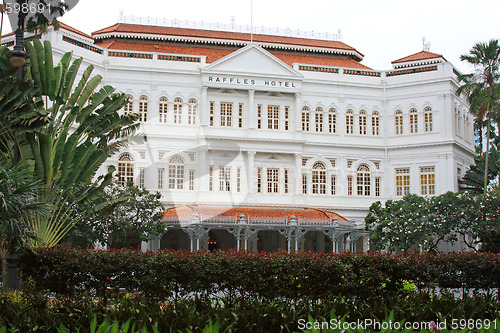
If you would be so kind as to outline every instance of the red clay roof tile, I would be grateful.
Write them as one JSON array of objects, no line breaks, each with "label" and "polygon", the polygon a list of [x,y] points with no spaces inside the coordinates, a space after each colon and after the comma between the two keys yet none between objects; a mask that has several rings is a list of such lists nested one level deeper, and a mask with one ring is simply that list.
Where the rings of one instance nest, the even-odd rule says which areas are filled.
[{"label": "red clay roof tile", "polygon": [[442,55],[426,51],[421,51],[419,52],[411,55],[392,61],[393,64],[398,63],[414,61],[431,59],[436,58],[441,58],[446,61]]},{"label": "red clay roof tile", "polygon": [[233,217],[239,220],[240,214],[244,214],[246,218],[250,217],[250,221],[253,218],[290,218],[293,214],[296,218],[305,219],[314,223],[314,220],[320,221],[328,219],[338,219],[338,221],[347,222],[347,219],[336,213],[328,210],[309,208],[259,208],[237,207],[224,207],[183,205],[169,208],[164,212],[164,218],[173,218],[177,217],[184,220],[192,218],[192,214],[196,212],[200,218],[207,220],[208,219],[216,221],[218,217]]},{"label": "red clay roof tile", "polygon": [[[206,56],[206,63],[212,63],[226,56],[235,51],[235,50],[206,47],[166,45],[156,44],[148,44],[118,41],[99,43],[97,40],[95,45],[114,50],[122,50],[142,52],[153,52],[179,54],[198,56]],[[371,69],[361,64],[355,60],[329,57],[325,56],[312,56],[276,53],[271,51],[272,54],[290,66],[296,63],[315,65],[326,66],[350,68]]]},{"label": "red clay roof tile", "polygon": [[[118,23],[111,26],[92,33],[94,37],[103,34],[115,32],[120,33],[136,33],[193,37],[219,39],[242,41],[250,41],[250,33],[245,33],[195,29],[167,27]],[[255,42],[264,43],[285,44],[336,49],[357,52],[363,57],[364,56],[352,47],[340,41],[331,41],[325,40],[290,37],[254,34],[253,39]]]}]

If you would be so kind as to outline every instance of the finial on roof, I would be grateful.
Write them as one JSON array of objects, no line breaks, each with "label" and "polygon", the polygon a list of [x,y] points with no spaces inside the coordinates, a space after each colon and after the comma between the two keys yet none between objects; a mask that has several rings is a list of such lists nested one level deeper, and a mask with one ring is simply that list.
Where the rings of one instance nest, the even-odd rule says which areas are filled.
[{"label": "finial on roof", "polygon": [[426,42],[426,38],[424,35],[422,38],[423,51],[428,51],[426,52],[430,51],[430,48],[431,42]]}]

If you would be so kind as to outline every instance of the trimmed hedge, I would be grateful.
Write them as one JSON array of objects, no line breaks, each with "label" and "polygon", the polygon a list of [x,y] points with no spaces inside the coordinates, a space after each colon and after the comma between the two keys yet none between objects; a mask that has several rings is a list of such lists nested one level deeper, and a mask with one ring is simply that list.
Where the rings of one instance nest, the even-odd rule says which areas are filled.
[{"label": "trimmed hedge", "polygon": [[23,278],[33,277],[37,289],[66,294],[79,290],[90,290],[95,296],[104,296],[121,288],[141,294],[151,301],[193,296],[199,297],[223,294],[230,297],[239,295],[262,298],[281,298],[296,299],[300,298],[323,299],[338,296],[369,297],[400,291],[404,281],[412,281],[418,288],[482,288],[491,290],[500,286],[500,255],[480,253],[421,254],[395,255],[376,253],[344,253],[340,254],[304,252],[290,253],[280,251],[271,253],[238,251],[194,252],[174,251],[142,252],[127,250],[115,250],[105,251],[83,250],[66,247],[47,248],[23,253],[20,261]]}]

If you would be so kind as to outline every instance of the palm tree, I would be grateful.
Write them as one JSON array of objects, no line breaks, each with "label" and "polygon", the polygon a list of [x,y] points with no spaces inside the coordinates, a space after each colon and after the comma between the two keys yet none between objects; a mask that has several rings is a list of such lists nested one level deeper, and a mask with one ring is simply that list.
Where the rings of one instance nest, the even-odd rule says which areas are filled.
[{"label": "palm tree", "polygon": [[[103,188],[111,182],[113,169],[102,177],[96,177],[97,170],[107,158],[132,142],[144,142],[145,136],[133,134],[139,127],[137,114],[122,115],[118,112],[126,102],[126,96],[108,85],[100,87],[102,79],[101,75],[91,76],[94,66],[89,66],[79,74],[82,58],[72,61],[72,52],[65,53],[54,68],[51,44],[47,40],[43,44],[37,38],[31,43],[26,43],[26,50],[30,57],[25,67],[25,79],[33,84],[34,89],[23,99],[35,105],[23,109],[21,120],[28,116],[29,112],[43,120],[43,125],[15,132],[15,140],[10,141],[18,144],[21,159],[34,166],[33,171],[36,178],[40,180],[45,190],[40,200],[55,205],[50,215],[30,219],[30,227],[34,229],[37,235],[31,245],[36,246],[54,246],[72,226],[82,218],[77,212],[77,205],[83,205],[103,195]],[[9,69],[8,60],[0,47],[0,73],[8,73]],[[8,113],[9,107],[2,108],[2,90],[0,90],[0,116]],[[18,117],[3,117],[9,119],[20,119]]]},{"label": "palm tree", "polygon": [[488,182],[488,161],[492,121],[497,119],[499,111],[500,85],[500,46],[498,40],[490,40],[489,43],[478,43],[474,45],[468,54],[461,55],[461,60],[473,65],[477,72],[470,74],[462,75],[458,78],[463,83],[457,90],[457,95],[465,95],[470,105],[471,113],[475,115],[476,119],[476,123],[479,127],[486,126],[487,133],[486,138],[485,166],[484,179],[484,191],[486,194]]}]

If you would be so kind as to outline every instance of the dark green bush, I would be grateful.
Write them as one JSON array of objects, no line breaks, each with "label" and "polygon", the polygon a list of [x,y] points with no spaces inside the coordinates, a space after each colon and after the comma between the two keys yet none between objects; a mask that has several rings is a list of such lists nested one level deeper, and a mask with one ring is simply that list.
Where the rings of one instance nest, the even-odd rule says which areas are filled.
[{"label": "dark green bush", "polygon": [[238,296],[272,299],[326,299],[339,296],[368,298],[401,291],[404,281],[412,281],[421,290],[427,288],[458,288],[462,290],[482,288],[490,291],[500,287],[500,255],[480,253],[423,254],[395,255],[376,253],[348,253],[338,254],[305,252],[289,253],[285,252],[261,253],[240,251],[202,252],[162,251],[145,253],[129,250],[95,251],[61,247],[25,252],[20,259],[23,278],[33,277],[37,290],[46,290],[60,294],[69,294],[81,290],[88,290],[95,296],[105,297],[118,292],[120,288],[143,295],[148,301],[158,301],[190,297],[202,298],[215,295],[223,295],[230,299]]}]

